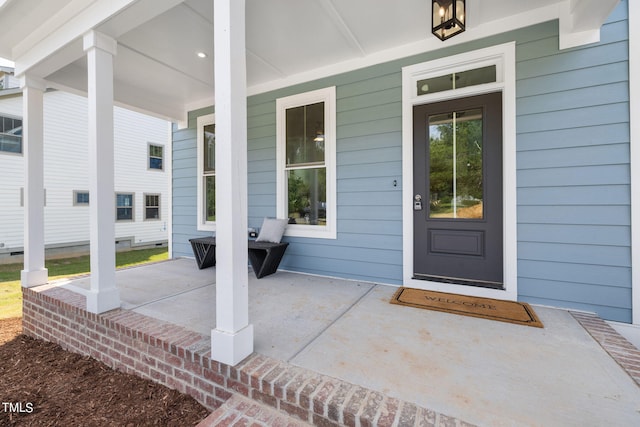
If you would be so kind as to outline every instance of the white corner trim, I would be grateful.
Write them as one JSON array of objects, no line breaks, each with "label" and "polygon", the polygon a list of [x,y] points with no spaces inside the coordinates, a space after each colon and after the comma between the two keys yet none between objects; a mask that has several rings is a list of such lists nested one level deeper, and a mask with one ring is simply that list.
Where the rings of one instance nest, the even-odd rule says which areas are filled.
[{"label": "white corner trim", "polygon": [[[416,288],[507,300],[517,300],[517,228],[516,205],[516,154],[515,41],[491,47],[406,67],[402,70],[403,88],[402,144],[403,190],[403,285]],[[414,255],[413,238],[414,234],[412,201],[413,195],[413,107],[417,105],[497,91],[501,91],[503,96],[503,277],[505,290],[499,290],[460,285],[456,285],[413,279]],[[488,63],[495,63],[497,67],[497,82],[453,91],[442,92],[431,95],[417,96],[416,82],[428,75],[441,74],[447,70],[473,69]]]},{"label": "white corner trim", "polygon": [[640,166],[640,147],[637,146],[640,142],[640,81],[638,77],[640,73],[640,60],[637,53],[640,48],[640,3],[636,0],[629,0],[628,4],[629,52],[629,88],[630,128],[630,166],[631,196],[631,244],[632,296],[632,323],[640,326]]},{"label": "white corner trim", "polygon": [[173,260],[173,160],[173,126],[171,122],[167,122],[167,139],[163,162],[167,172],[167,199],[165,202],[167,205],[167,219],[165,220],[167,225],[166,230],[167,230],[168,250],[168,258]]},{"label": "white corner trim", "polygon": [[205,210],[203,197],[204,193],[203,173],[204,169],[203,158],[202,158],[204,150],[204,134],[203,129],[205,125],[215,124],[215,114],[209,114],[197,117],[197,139],[197,151],[196,155],[197,163],[197,229],[201,231],[216,231],[216,224],[213,222],[207,222],[204,215]]}]

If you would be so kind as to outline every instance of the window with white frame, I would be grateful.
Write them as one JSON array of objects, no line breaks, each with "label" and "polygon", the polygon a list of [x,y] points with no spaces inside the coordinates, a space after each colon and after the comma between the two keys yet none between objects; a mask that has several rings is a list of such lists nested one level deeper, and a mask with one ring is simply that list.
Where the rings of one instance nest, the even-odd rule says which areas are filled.
[{"label": "window with white frame", "polygon": [[144,216],[144,220],[160,220],[160,194],[145,194],[144,197],[145,207]]},{"label": "window with white frame", "polygon": [[216,181],[215,158],[215,117],[212,113],[211,115],[201,116],[197,118],[197,143],[198,203],[197,212],[198,230],[204,230],[215,231],[216,210],[215,201],[215,185]]},{"label": "window with white frame", "polygon": [[278,99],[277,104],[277,217],[290,219],[286,234],[292,236],[331,238],[336,238],[336,161],[335,119],[336,111],[336,87],[327,88]]},{"label": "window with white frame", "polygon": [[82,191],[74,190],[73,193],[73,205],[76,206],[88,206],[89,204],[89,192],[87,191]]},{"label": "window with white frame", "polygon": [[134,221],[134,193],[116,193],[116,221]]},{"label": "window with white frame", "polygon": [[0,116],[0,152],[19,154],[22,154],[22,119],[13,117],[4,116]]},{"label": "window with white frame", "polygon": [[148,144],[148,169],[160,170],[164,170],[163,161],[163,146],[159,145],[152,144]]}]

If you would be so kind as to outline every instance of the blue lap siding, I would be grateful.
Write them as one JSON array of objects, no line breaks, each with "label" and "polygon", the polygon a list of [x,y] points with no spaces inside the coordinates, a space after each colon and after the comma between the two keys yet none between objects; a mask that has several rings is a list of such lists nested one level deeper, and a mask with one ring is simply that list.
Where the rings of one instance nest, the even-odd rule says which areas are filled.
[{"label": "blue lap siding", "polygon": [[[518,291],[520,300],[547,305],[593,311],[607,319],[631,322],[631,285],[628,54],[627,2],[622,2],[602,28],[600,43],[558,51],[558,21],[545,23],[493,37],[249,97],[248,102],[248,160],[249,226],[260,227],[263,217],[276,215],[276,99],[329,86],[337,87],[337,239],[286,238],[291,244],[281,264],[281,268],[309,273],[394,284],[402,284],[402,180],[410,178],[402,177],[402,67],[430,60],[511,41],[516,41],[516,80]],[[196,117],[213,112],[212,108],[190,112],[188,129],[174,128],[173,159],[173,247],[175,256],[192,256],[188,238],[210,233],[196,231]]]}]

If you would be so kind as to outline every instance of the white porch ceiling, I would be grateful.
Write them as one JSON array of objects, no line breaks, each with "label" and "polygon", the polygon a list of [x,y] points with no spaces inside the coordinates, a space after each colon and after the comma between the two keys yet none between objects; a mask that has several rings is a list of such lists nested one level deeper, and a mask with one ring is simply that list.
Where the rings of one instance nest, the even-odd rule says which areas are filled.
[{"label": "white porch ceiling", "polygon": [[[115,61],[115,96],[119,103],[173,120],[184,120],[186,111],[213,103],[213,0],[111,0],[107,10],[104,0],[9,0],[0,7],[0,56],[16,61],[17,73],[27,71],[47,80],[51,86],[86,93],[86,62],[82,50],[80,22],[95,21],[94,28],[118,40],[118,51]],[[619,0],[467,0],[468,31],[443,43],[429,33],[431,0],[246,0],[247,83],[251,94],[400,57],[467,41],[492,34],[559,18],[562,38],[564,34],[574,44],[592,41],[599,28]],[[196,52],[207,53],[206,59],[197,58]]]}]

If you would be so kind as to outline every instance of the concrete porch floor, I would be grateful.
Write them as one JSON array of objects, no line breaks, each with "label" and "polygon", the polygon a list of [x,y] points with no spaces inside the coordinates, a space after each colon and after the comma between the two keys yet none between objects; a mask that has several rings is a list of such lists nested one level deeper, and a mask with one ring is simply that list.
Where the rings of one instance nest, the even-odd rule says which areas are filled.
[{"label": "concrete porch floor", "polygon": [[[249,273],[250,320],[255,330],[255,352],[358,385],[479,425],[496,426],[640,425],[640,387],[581,325],[568,311],[534,306],[535,310],[545,327],[541,329],[389,304],[395,287],[283,272],[259,280]],[[175,324],[208,335],[215,324],[215,268],[199,270],[192,259],[178,259],[151,265],[121,270],[116,273],[123,308]],[[89,288],[89,277],[59,282],[60,286],[80,293]]]}]

